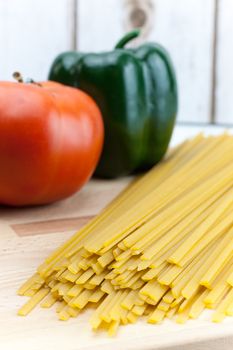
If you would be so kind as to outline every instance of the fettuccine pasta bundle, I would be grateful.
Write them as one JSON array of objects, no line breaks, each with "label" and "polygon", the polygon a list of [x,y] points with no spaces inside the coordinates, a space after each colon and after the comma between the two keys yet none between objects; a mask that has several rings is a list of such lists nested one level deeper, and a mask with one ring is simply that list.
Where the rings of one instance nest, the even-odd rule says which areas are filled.
[{"label": "fettuccine pasta bundle", "polygon": [[119,324],[135,323],[139,317],[146,315],[148,323],[159,323],[166,318],[172,319],[181,324],[190,318],[196,319],[205,308],[214,309],[212,317],[213,321],[220,322],[227,316],[233,316],[233,137],[226,133],[217,137],[205,137],[201,134],[171,150],[165,160],[151,170],[145,175],[136,180],[89,223],[48,257],[33,276],[19,289],[19,294],[30,297],[29,301],[18,311],[19,315],[26,315],[38,304],[47,309],[55,304],[59,319],[64,320],[77,316],[83,309],[95,306],[90,322],[93,329],[106,328],[111,336],[115,334]]}]

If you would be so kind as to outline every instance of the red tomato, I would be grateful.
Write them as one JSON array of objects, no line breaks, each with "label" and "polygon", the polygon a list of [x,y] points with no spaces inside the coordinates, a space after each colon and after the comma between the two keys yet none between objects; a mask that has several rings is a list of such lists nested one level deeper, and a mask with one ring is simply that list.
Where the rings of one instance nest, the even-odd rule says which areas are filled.
[{"label": "red tomato", "polygon": [[65,198],[76,192],[88,181],[95,169],[102,149],[104,133],[101,114],[95,102],[86,94],[79,90],[56,83],[50,82],[41,83],[40,85],[8,82],[0,82],[0,203],[17,206],[44,204]]}]

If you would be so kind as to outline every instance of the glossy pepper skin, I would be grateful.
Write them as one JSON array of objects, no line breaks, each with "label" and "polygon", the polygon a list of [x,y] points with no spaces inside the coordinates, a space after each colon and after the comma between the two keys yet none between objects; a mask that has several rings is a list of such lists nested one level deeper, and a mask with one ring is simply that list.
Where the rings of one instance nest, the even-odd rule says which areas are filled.
[{"label": "glossy pepper skin", "polygon": [[95,173],[99,177],[112,178],[146,170],[161,160],[167,149],[172,133],[177,112],[178,99],[176,78],[172,62],[168,54],[163,47],[154,43],[147,43],[136,49],[128,49],[123,47],[127,42],[139,35],[139,30],[135,30],[122,38],[116,46],[115,51],[100,53],[89,53],[85,54],[74,52],[67,52],[60,55],[55,59],[49,74],[49,79],[79,88],[88,93],[95,100],[103,115],[105,127],[105,138],[103,152]]}]

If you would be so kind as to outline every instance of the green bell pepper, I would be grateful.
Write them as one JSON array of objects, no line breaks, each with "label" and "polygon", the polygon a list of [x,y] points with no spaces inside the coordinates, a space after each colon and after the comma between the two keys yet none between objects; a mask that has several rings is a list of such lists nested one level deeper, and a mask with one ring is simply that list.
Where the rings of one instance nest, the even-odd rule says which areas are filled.
[{"label": "green bell pepper", "polygon": [[56,58],[49,73],[48,79],[79,88],[88,93],[96,102],[102,111],[105,127],[105,141],[102,156],[96,170],[96,175],[101,177],[110,178],[147,170],[162,159],[167,149],[172,133],[177,112],[177,106],[178,102],[176,77],[172,63],[168,54],[163,47],[154,43],[147,43],[136,49],[129,49],[124,47],[128,42],[139,35],[140,30],[134,30],[121,39],[112,52],[94,53],[87,53],[67,52],[63,53]]}]

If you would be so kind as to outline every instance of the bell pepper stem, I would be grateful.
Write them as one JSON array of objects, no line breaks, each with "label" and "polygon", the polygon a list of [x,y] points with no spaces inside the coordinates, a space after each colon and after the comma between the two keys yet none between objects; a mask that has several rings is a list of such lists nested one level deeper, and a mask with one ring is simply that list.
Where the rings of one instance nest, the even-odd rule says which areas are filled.
[{"label": "bell pepper stem", "polygon": [[119,40],[115,47],[115,49],[119,49],[124,48],[125,45],[130,41],[136,38],[140,35],[141,31],[140,29],[134,29],[134,30],[128,33]]}]

